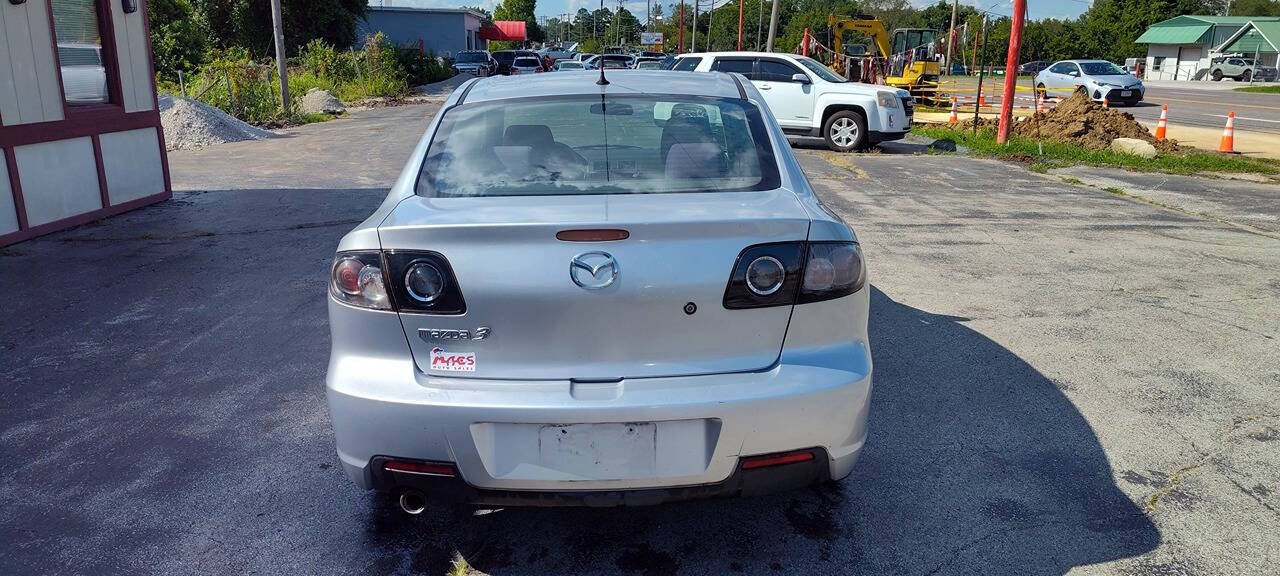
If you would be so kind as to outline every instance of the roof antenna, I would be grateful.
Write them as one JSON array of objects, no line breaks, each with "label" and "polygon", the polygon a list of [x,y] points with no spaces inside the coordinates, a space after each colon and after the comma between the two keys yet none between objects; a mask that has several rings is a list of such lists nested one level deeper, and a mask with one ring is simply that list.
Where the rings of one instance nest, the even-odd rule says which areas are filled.
[{"label": "roof antenna", "polygon": [[[611,83],[605,78],[605,63],[604,54],[601,54],[599,60],[599,66],[600,74],[599,79],[595,82],[597,85],[604,86]],[[603,10],[604,0],[600,0],[600,9]]]}]

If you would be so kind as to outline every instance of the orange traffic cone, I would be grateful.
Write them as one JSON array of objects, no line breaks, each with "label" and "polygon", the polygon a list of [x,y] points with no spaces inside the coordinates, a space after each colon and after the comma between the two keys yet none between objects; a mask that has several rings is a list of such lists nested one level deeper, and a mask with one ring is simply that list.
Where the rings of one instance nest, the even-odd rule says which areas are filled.
[{"label": "orange traffic cone", "polygon": [[1105,108],[1109,108],[1109,103],[1108,99],[1104,96],[1102,102],[1102,106],[1105,110]]},{"label": "orange traffic cone", "polygon": [[1045,92],[1041,92],[1037,101],[1038,111],[1041,112],[1047,112]]},{"label": "orange traffic cone", "polygon": [[1219,147],[1219,152],[1231,153],[1235,153],[1234,148],[1234,112],[1230,111],[1228,117],[1220,142]]},{"label": "orange traffic cone", "polygon": [[978,104],[977,104],[979,108],[984,107],[986,106],[985,95],[985,94],[980,93],[979,96],[978,100]]},{"label": "orange traffic cone", "polygon": [[950,124],[956,124],[958,121],[957,99],[954,95],[952,98],[952,104],[949,121]]},{"label": "orange traffic cone", "polygon": [[1167,122],[1167,104],[1162,106],[1162,110],[1155,133],[1155,138],[1159,141],[1166,140]]}]

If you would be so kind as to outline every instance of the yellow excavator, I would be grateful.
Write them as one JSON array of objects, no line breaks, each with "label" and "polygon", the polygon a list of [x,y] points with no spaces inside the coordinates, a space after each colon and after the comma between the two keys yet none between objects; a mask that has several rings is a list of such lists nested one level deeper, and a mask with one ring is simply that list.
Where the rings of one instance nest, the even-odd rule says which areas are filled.
[{"label": "yellow excavator", "polygon": [[[860,59],[862,63],[858,72],[852,75],[852,79],[884,84],[909,91],[919,101],[934,103],[938,92],[940,68],[937,51],[938,31],[933,29],[913,28],[894,29],[891,42],[882,21],[876,17],[864,15],[846,16],[830,14],[828,18],[832,48],[836,55],[831,67],[836,73],[846,77],[851,77],[846,69],[849,59]],[[855,31],[870,37],[879,53],[878,57],[864,57],[847,54],[843,38],[845,31]]]}]

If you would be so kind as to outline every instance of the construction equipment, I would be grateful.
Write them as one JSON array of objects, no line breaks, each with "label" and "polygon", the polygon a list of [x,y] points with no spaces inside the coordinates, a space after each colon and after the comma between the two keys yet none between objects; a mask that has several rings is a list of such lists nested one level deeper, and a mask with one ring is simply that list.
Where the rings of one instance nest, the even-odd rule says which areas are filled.
[{"label": "construction equipment", "polygon": [[[908,90],[917,100],[932,104],[937,99],[940,69],[937,51],[938,30],[919,28],[900,28],[893,31],[891,42],[882,21],[874,16],[862,15],[846,16],[830,14],[828,20],[832,48],[835,54],[831,68],[844,77],[871,83],[877,83]],[[870,57],[854,54],[855,50],[846,50],[843,36],[846,31],[856,31],[871,38],[880,55]],[[849,64],[858,64],[856,75]]]}]

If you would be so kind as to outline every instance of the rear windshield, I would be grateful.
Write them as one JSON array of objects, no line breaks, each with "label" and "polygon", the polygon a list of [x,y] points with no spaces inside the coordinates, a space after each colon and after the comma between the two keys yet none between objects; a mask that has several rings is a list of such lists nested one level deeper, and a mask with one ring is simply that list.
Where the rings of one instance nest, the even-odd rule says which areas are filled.
[{"label": "rear windshield", "polygon": [[505,64],[510,64],[515,57],[515,53],[507,51],[501,51],[492,53],[492,55],[496,61]]},{"label": "rear windshield", "polygon": [[533,67],[540,66],[541,62],[536,58],[520,57],[516,58],[513,65],[518,66],[531,66]]},{"label": "rear windshield", "polygon": [[589,96],[521,99],[468,104],[446,111],[431,143],[417,183],[417,194],[430,197],[709,192],[765,190],[779,187],[779,173],[759,108],[743,100],[702,97],[645,95],[639,96]]},{"label": "rear windshield", "polygon": [[473,63],[488,62],[488,56],[482,52],[462,52],[458,54],[456,61],[462,63]]}]

